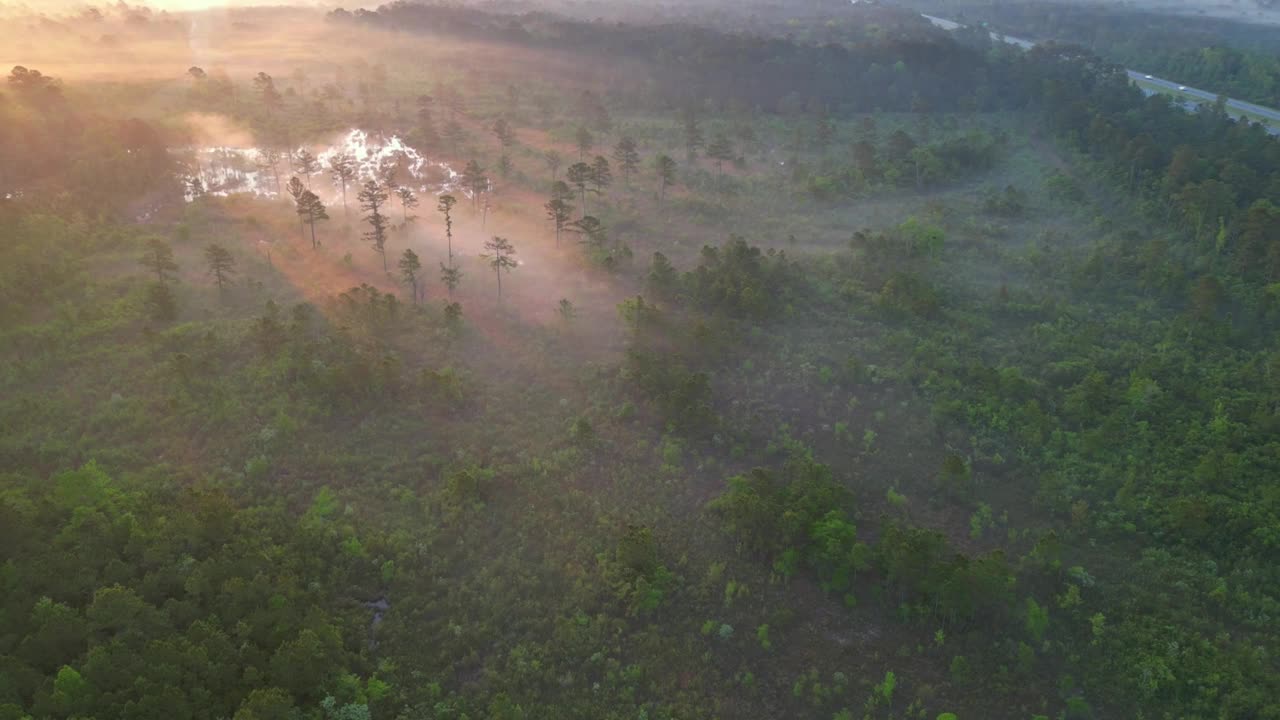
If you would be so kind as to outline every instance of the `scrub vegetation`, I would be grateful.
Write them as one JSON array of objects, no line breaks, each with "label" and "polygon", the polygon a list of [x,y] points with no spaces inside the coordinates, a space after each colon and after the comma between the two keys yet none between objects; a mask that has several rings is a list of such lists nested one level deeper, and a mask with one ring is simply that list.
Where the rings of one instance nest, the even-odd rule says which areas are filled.
[{"label": "scrub vegetation", "polygon": [[115,6],[90,14],[7,17],[0,40],[25,53],[0,92],[0,717],[282,720],[524,718],[1280,718],[1280,346],[1280,139],[1208,107],[1193,113],[1132,86],[1121,69],[1078,47],[999,48],[955,38],[904,8],[813,2],[792,7],[621,9],[598,20],[544,10],[396,2],[373,10],[263,8],[182,15]]}]

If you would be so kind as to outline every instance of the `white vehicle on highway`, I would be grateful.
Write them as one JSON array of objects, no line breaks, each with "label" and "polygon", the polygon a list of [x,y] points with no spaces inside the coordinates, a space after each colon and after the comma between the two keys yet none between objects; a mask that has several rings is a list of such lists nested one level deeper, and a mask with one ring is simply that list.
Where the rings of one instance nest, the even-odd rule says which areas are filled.
[{"label": "white vehicle on highway", "polygon": [[1180,91],[1186,91],[1188,90],[1187,86],[1183,85],[1182,85],[1178,87],[1179,92]]},{"label": "white vehicle on highway", "polygon": [[1144,75],[1144,78],[1150,80],[1154,79],[1152,75],[1146,74],[1148,75]]}]

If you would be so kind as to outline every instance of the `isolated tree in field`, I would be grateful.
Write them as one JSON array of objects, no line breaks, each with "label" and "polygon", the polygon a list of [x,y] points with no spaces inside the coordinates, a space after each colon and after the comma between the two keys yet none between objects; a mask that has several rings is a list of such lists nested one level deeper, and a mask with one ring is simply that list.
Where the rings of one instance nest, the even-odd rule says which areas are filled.
[{"label": "isolated tree in field", "polygon": [[437,209],[444,217],[446,231],[448,264],[440,263],[441,278],[450,295],[460,283],[463,274],[454,264],[454,257],[452,251],[452,225],[451,212],[457,201],[453,196],[447,194],[439,197]]},{"label": "isolated tree in field", "polygon": [[584,237],[581,242],[598,249],[603,247],[608,240],[607,229],[599,219],[593,216],[584,216],[583,218],[572,224],[573,229]]},{"label": "isolated tree in field", "polygon": [[595,189],[596,194],[603,194],[604,190],[611,185],[613,178],[610,165],[608,161],[605,157],[597,155],[592,163],[590,180]]},{"label": "isolated tree in field", "polygon": [[413,300],[416,305],[419,299],[418,278],[421,267],[420,257],[410,249],[406,249],[397,263],[401,273],[402,281],[411,286],[413,293]]},{"label": "isolated tree in field", "polygon": [[213,276],[220,292],[223,291],[226,285],[230,283],[231,276],[235,274],[235,260],[233,255],[223,246],[217,243],[210,243],[205,249],[204,253],[209,275]]},{"label": "isolated tree in field", "polygon": [[471,192],[473,208],[477,207],[481,196],[489,187],[489,181],[484,169],[474,158],[465,165],[462,175],[462,184]]},{"label": "isolated tree in field", "polygon": [[193,201],[199,200],[206,195],[206,189],[203,180],[197,176],[190,178],[187,182],[187,190]]},{"label": "isolated tree in field", "polygon": [[715,161],[718,174],[722,174],[722,168],[723,162],[732,160],[734,156],[734,150],[731,142],[725,134],[721,133],[717,133],[710,144],[707,148],[707,157]]},{"label": "isolated tree in field", "polygon": [[296,154],[294,165],[296,171],[304,176],[307,188],[310,189],[310,177],[322,171],[322,167],[314,155],[304,148]]},{"label": "isolated tree in field", "polygon": [[623,136],[613,150],[613,157],[621,171],[625,184],[629,185],[631,174],[639,170],[640,164],[640,156],[638,152],[636,143],[630,136]]},{"label": "isolated tree in field", "polygon": [[582,206],[582,211],[585,216],[586,210],[586,193],[588,185],[592,182],[592,167],[584,162],[580,162],[574,164],[568,168],[566,175],[569,183],[577,189],[580,195]]},{"label": "isolated tree in field", "polygon": [[557,180],[558,172],[563,163],[561,155],[556,150],[549,150],[544,153],[543,159],[551,173],[553,183]]},{"label": "isolated tree in field", "polygon": [[158,237],[147,238],[144,254],[139,259],[140,264],[155,274],[160,285],[165,285],[167,281],[167,273],[176,273],[179,268],[174,258],[173,252],[169,243]]},{"label": "isolated tree in field", "polygon": [[381,185],[373,181],[368,181],[357,195],[361,208],[367,213],[362,219],[368,223],[371,229],[362,234],[364,238],[372,243],[374,248],[382,257],[385,273],[387,269],[385,248],[387,237],[388,222],[381,210],[389,197]]},{"label": "isolated tree in field", "polygon": [[661,205],[665,199],[665,192],[667,187],[675,183],[676,164],[674,160],[665,154],[658,156],[655,160],[655,171],[659,178],[660,185],[659,192],[659,204]]},{"label": "isolated tree in field", "polygon": [[591,132],[584,126],[579,126],[576,132],[575,139],[576,146],[579,151],[580,161],[585,161],[585,155],[592,149],[594,143],[594,138]]},{"label": "isolated tree in field", "polygon": [[504,118],[499,118],[490,129],[499,142],[501,149],[505,151],[509,150],[514,146],[516,138],[514,131],[509,122]]},{"label": "isolated tree in field", "polygon": [[310,232],[313,249],[317,248],[319,244],[317,240],[315,227],[317,222],[330,220],[325,206],[317,195],[308,189],[302,193],[297,205],[297,212],[302,219],[310,228]]},{"label": "isolated tree in field", "polygon": [[485,242],[485,248],[488,252],[482,256],[494,270],[497,278],[498,295],[501,299],[502,292],[501,277],[504,270],[509,272],[513,268],[517,267],[518,263],[514,258],[515,250],[509,241],[505,238],[494,236],[493,239]]},{"label": "isolated tree in field", "polygon": [[698,150],[703,147],[705,140],[698,118],[693,109],[689,108],[683,113],[683,123],[687,160],[691,163],[696,159]]},{"label": "isolated tree in field", "polygon": [[329,162],[329,169],[334,182],[340,186],[343,200],[344,216],[348,215],[347,200],[347,189],[349,184],[355,181],[357,174],[355,159],[352,154],[345,152],[334,155]]},{"label": "isolated tree in field", "polygon": [[409,187],[401,186],[395,191],[402,205],[403,222],[407,225],[411,218],[409,211],[415,208],[419,205],[419,200]]},{"label": "isolated tree in field", "polygon": [[555,181],[552,186],[550,199],[545,206],[548,218],[554,222],[556,243],[559,247],[562,231],[572,219],[572,206],[570,202],[573,197],[572,191],[567,184],[561,181]]},{"label": "isolated tree in field", "polygon": [[438,198],[437,210],[443,215],[446,229],[448,259],[451,265],[453,260],[452,245],[452,225],[451,212],[457,201],[452,195],[445,194]]}]

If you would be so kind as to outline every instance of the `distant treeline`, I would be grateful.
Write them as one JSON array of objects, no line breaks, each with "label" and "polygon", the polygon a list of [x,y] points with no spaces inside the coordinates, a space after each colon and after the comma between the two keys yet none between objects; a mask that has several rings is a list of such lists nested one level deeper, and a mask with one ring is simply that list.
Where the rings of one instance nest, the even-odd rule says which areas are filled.
[{"label": "distant treeline", "polygon": [[964,2],[928,3],[928,9],[967,22],[987,22],[1000,31],[1044,41],[1050,40],[1080,44],[1110,60],[1144,72],[1156,74],[1178,82],[1270,106],[1280,106],[1280,46],[1274,26],[1203,17],[1190,21],[1187,17],[1088,4],[1028,3],[1001,3],[998,8],[984,3]]},{"label": "distant treeline", "polygon": [[767,112],[794,112],[817,109],[828,112],[975,110],[999,108],[1002,81],[989,75],[989,67],[981,52],[951,42],[922,24],[919,31],[891,27],[871,41],[816,46],[797,43],[784,38],[728,33],[686,25],[634,25],[579,22],[548,14],[497,15],[469,8],[409,3],[402,0],[371,11],[333,11],[330,20],[360,22],[384,28],[512,44],[539,50],[574,52],[578,58],[594,55],[612,63],[646,63],[650,71],[644,87],[627,88],[672,105],[684,105],[695,99],[729,107],[757,108]]}]

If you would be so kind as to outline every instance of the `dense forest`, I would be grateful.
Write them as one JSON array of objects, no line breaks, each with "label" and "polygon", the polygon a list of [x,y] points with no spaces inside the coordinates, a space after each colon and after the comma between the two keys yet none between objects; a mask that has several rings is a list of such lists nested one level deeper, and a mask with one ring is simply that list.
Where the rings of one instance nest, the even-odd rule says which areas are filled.
[{"label": "dense forest", "polygon": [[1027,51],[943,32],[909,11],[864,3],[626,8],[596,20],[557,6],[400,3],[365,10],[264,8],[185,15],[121,7],[0,22],[0,42],[23,53],[0,98],[0,720],[194,718],[247,720],[693,718],[1280,718],[1280,344],[1280,138],[1208,106],[1194,112],[1132,86],[1111,50],[1052,44]]},{"label": "dense forest", "polygon": [[932,12],[973,22],[982,22],[1011,35],[1080,45],[1113,62],[1182,83],[1271,107],[1280,107],[1280,43],[1276,42],[1277,28],[1272,24],[1258,24],[1237,20],[1162,14],[1155,10],[1098,3],[1013,2],[995,4],[965,0],[931,0],[913,4]]}]

